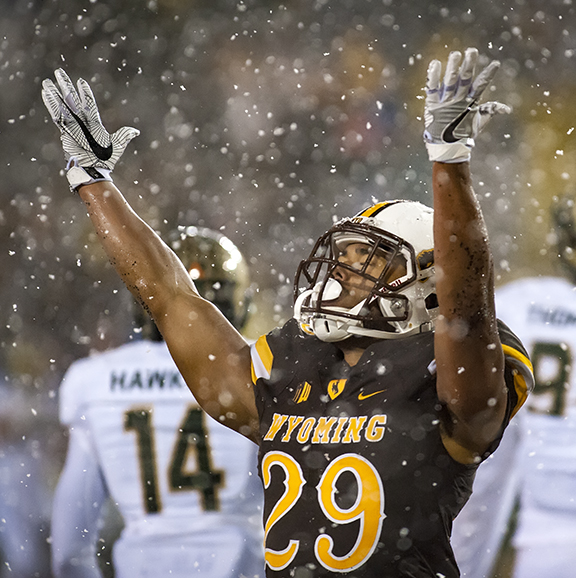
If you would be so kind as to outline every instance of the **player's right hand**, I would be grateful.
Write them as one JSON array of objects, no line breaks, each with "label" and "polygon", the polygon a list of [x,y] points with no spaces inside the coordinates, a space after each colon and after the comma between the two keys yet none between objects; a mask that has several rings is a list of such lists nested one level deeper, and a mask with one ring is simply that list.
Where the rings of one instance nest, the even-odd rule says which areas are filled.
[{"label": "player's right hand", "polygon": [[42,82],[42,98],[54,122],[61,131],[61,139],[65,157],[70,165],[86,168],[99,168],[111,172],[130,141],[141,133],[137,128],[124,127],[111,135],[103,126],[95,99],[89,84],[83,78],[77,81],[77,90],[63,69],[56,69],[55,75],[58,87],[48,78]]}]

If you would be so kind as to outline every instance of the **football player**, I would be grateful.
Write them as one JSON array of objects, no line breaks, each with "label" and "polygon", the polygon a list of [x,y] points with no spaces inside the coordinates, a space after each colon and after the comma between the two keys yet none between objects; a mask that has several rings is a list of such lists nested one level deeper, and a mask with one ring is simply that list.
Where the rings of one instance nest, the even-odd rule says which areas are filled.
[{"label": "football player", "polygon": [[19,387],[17,381],[23,384],[23,380],[12,379],[0,369],[0,577],[27,577],[48,578],[49,550],[46,539],[49,519],[50,488],[47,482],[49,477],[45,454],[34,447],[52,425],[51,420],[44,422],[40,428],[29,408],[37,407],[38,399],[33,388]]},{"label": "football player", "polygon": [[[566,578],[573,576],[576,562],[576,505],[574,499],[574,487],[576,479],[576,376],[573,368],[576,349],[576,294],[574,288],[576,281],[576,226],[574,198],[564,196],[553,201],[551,209],[553,245],[551,249],[560,268],[558,276],[539,276],[522,278],[499,288],[496,294],[496,303],[499,316],[514,327],[530,352],[534,366],[535,388],[525,408],[515,420],[512,437],[507,431],[503,441],[505,452],[498,451],[480,470],[473,497],[463,511],[469,530],[476,538],[469,541],[459,518],[455,527],[458,547],[467,548],[469,552],[456,549],[457,558],[461,555],[471,567],[467,576],[475,578],[491,575],[476,572],[484,563],[487,571],[492,567],[503,542],[517,497],[519,501],[515,531],[512,540],[514,553],[513,578],[535,578],[543,576]],[[484,542],[479,536],[483,537],[488,545],[480,552],[474,550],[473,545]]]},{"label": "football player", "polygon": [[[54,496],[52,522],[52,558],[55,577],[101,577],[98,561],[100,518],[109,496],[123,517],[124,527],[113,548],[113,567],[116,578],[152,577],[261,578],[265,575],[261,524],[263,496],[257,473],[257,445],[203,413],[185,384],[153,322],[137,304],[137,320],[144,338],[73,363],[63,379],[59,398],[61,422],[69,428],[69,445],[65,465]],[[168,239],[202,296],[211,300],[235,327],[241,330],[247,318],[250,289],[247,263],[231,240],[207,228],[185,227]]]},{"label": "football player", "polygon": [[356,217],[339,222],[322,236],[297,273],[295,317],[249,347],[215,307],[201,297],[170,248],[132,211],[109,175],[136,130],[126,127],[111,135],[104,129],[88,84],[80,79],[77,90],[62,70],[56,71],[58,86],[48,79],[43,82],[44,100],[62,135],[69,184],[83,200],[103,246],[127,286],[151,312],[188,386],[207,413],[260,444],[259,466],[265,493],[264,519],[267,577],[357,576],[381,578],[459,576],[449,541],[452,520],[469,496],[476,466],[495,449],[510,418],[524,402],[532,381],[531,365],[519,340],[495,318],[492,258],[483,217],[472,187],[469,160],[475,137],[493,115],[510,110],[498,102],[478,103],[500,65],[496,60],[476,74],[478,51],[470,47],[465,54],[451,52],[443,75],[440,61],[430,62],[426,91],[424,136],[432,170],[435,211],[412,201],[383,202],[362,210]]},{"label": "football player", "polygon": [[[509,576],[510,556],[509,541],[510,533],[513,529],[520,477],[518,466],[519,453],[518,449],[522,438],[522,420],[524,413],[524,407],[508,425],[497,451],[479,466],[474,482],[474,492],[454,522],[451,540],[457,562],[463,578],[491,578],[495,576]],[[498,304],[498,290],[495,297]]]}]

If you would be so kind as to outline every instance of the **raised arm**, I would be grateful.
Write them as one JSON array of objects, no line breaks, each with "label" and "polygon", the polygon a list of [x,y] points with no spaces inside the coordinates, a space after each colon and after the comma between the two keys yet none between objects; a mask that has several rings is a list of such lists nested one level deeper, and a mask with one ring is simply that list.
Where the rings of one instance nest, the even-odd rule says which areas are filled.
[{"label": "raised arm", "polygon": [[185,381],[204,410],[217,420],[256,440],[257,415],[251,383],[249,346],[238,332],[212,304],[200,297],[188,273],[176,255],[132,209],[110,178],[110,173],[130,139],[137,135],[138,131],[126,127],[111,135],[103,128],[91,90],[85,81],[78,81],[78,92],[63,71],[59,69],[56,73],[59,88],[48,80],[43,83],[43,97],[52,118],[61,130],[63,147],[68,163],[67,176],[72,188],[77,191],[85,203],[99,239],[111,262],[127,287],[152,316],[158,326]]},{"label": "raised arm", "polygon": [[480,207],[472,187],[469,165],[470,151],[474,144],[474,137],[495,112],[509,112],[509,108],[499,103],[476,104],[498,69],[499,63],[494,61],[475,78],[474,70],[478,54],[475,49],[468,49],[460,67],[461,54],[455,51],[450,55],[443,81],[440,81],[440,62],[432,61],[428,73],[425,137],[430,158],[433,162],[434,222],[434,239],[439,315],[435,335],[435,352],[437,367],[437,387],[439,398],[446,406],[443,434],[445,447],[456,460],[467,463],[479,459],[501,432],[507,405],[507,397],[504,376],[504,357],[497,328],[495,315],[493,265],[487,231]]}]

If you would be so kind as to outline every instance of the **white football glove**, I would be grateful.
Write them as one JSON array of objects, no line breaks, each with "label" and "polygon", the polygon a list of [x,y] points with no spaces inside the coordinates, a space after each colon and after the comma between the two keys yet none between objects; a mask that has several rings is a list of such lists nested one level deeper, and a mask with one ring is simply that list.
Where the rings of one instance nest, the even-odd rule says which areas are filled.
[{"label": "white football glove", "polygon": [[469,47],[465,52],[464,59],[459,67],[462,56],[459,51],[450,52],[443,80],[441,77],[442,63],[437,60],[431,61],[428,68],[424,116],[425,124],[424,138],[430,160],[442,162],[462,162],[470,160],[471,151],[475,143],[474,139],[496,113],[511,113],[511,108],[504,104],[497,102],[478,103],[481,96],[494,77],[501,64],[495,59],[475,77],[475,69],[478,57],[478,49]]},{"label": "white football glove", "polygon": [[[88,83],[82,79],[77,81],[78,91],[74,86],[67,74],[61,69],[56,69],[55,75],[59,88],[48,78],[42,82],[42,97],[52,119],[61,131],[61,139],[68,170],[67,174],[72,188],[76,188],[81,184],[87,184],[101,180],[111,180],[110,174],[129,142],[141,132],[133,127],[123,127],[111,136],[102,124],[94,96]],[[79,171],[84,171],[90,178],[83,178]]]}]

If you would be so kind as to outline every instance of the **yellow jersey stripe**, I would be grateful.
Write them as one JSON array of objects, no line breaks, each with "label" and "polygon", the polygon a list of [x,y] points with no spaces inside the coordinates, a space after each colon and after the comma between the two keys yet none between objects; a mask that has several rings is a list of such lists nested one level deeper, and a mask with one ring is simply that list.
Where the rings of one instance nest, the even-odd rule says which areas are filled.
[{"label": "yellow jersey stripe", "polygon": [[258,378],[263,378],[268,379],[270,376],[273,360],[273,356],[265,335],[259,338],[251,347],[251,368],[252,380],[255,385]]},{"label": "yellow jersey stripe", "polygon": [[[511,367],[513,371],[514,387],[518,399],[517,403],[513,409],[510,417],[516,414],[519,409],[525,402],[529,392],[533,389],[534,385],[533,367],[529,359],[519,351],[507,345],[502,344],[502,348],[505,355],[507,365]],[[429,364],[428,369],[432,376],[436,374],[436,361],[435,359]]]},{"label": "yellow jersey stripe", "polygon": [[533,367],[529,359],[519,351],[507,345],[502,344],[502,348],[505,354],[506,355],[516,359],[525,365],[529,368],[530,372],[533,372]]},{"label": "yellow jersey stripe", "polygon": [[513,370],[514,382],[514,386],[518,399],[516,406],[512,409],[511,417],[513,417],[525,402],[529,392],[533,389],[534,385],[533,367],[529,359],[519,351],[509,346],[503,344],[502,347],[506,358],[506,362]]}]

